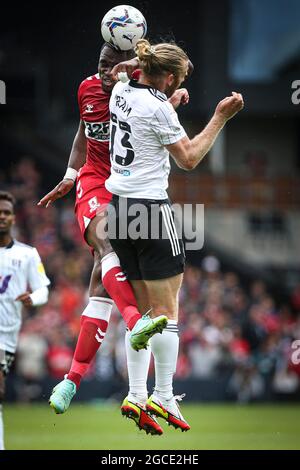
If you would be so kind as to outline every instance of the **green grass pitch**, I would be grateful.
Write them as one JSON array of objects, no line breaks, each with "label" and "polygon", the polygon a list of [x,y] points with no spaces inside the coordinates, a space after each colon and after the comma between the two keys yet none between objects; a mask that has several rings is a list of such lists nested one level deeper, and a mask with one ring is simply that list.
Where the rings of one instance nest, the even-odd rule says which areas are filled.
[{"label": "green grass pitch", "polygon": [[31,405],[4,404],[5,440],[7,449],[79,449],[95,449],[110,450],[139,449],[143,450],[158,449],[172,450],[187,449],[201,450],[206,449],[300,449],[300,405],[257,405],[241,406],[237,405],[185,404],[182,410],[191,427],[190,431],[185,433],[170,427],[160,420],[164,430],[163,436],[150,436],[137,429],[134,422],[121,416],[119,406],[110,404],[86,404],[74,403],[65,415],[55,415],[47,404]]}]

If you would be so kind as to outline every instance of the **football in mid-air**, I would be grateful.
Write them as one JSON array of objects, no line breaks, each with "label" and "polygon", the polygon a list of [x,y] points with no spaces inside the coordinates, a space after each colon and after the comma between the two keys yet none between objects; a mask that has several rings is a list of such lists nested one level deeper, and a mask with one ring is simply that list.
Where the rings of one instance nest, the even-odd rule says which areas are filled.
[{"label": "football in mid-air", "polygon": [[138,40],[143,38],[146,34],[147,30],[147,23],[142,13],[134,7],[126,5],[120,5],[113,8],[106,13],[102,20],[101,27],[101,31],[104,41],[113,45],[116,49],[124,51],[129,50],[134,48]]}]

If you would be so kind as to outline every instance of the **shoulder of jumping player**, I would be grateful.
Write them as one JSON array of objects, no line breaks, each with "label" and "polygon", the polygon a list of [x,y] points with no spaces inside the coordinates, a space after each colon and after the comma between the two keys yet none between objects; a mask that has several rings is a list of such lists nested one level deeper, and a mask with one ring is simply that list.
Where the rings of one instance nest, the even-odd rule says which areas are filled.
[{"label": "shoulder of jumping player", "polygon": [[79,87],[78,94],[78,105],[81,117],[81,119],[90,121],[97,120],[107,120],[105,115],[109,112],[108,107],[109,99],[110,95],[102,91],[101,80],[98,73],[89,77],[82,81]]},{"label": "shoulder of jumping player", "polygon": [[99,76],[99,73],[97,73],[86,78],[81,82],[78,88],[78,96],[82,95],[87,90],[90,88],[100,84],[101,82],[101,80]]},{"label": "shoulder of jumping player", "polygon": [[152,114],[154,114],[159,107],[163,105],[168,106],[168,101],[166,95],[155,89],[145,85],[140,84],[132,80],[126,83],[117,82],[112,92],[111,99],[111,105],[115,104],[120,107],[124,107],[123,103],[128,102],[128,106],[133,106],[134,110],[148,117]]}]

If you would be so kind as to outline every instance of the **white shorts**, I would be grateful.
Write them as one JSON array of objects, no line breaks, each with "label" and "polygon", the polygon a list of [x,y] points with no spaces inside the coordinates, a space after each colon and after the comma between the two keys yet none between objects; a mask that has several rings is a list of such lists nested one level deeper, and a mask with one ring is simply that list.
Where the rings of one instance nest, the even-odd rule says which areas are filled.
[{"label": "white shorts", "polygon": [[0,330],[0,350],[3,350],[14,354],[17,348],[17,344],[19,335],[20,328],[18,326],[18,328],[12,331],[8,332],[4,332]]}]

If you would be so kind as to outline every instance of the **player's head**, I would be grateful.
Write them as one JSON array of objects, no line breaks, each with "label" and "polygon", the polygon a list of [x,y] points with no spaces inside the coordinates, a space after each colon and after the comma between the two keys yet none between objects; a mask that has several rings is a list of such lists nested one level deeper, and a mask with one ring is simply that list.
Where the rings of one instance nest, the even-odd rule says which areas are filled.
[{"label": "player's head", "polygon": [[4,235],[10,233],[11,228],[15,221],[15,200],[14,196],[10,193],[5,191],[0,191],[0,235]]},{"label": "player's head", "polygon": [[126,61],[135,57],[135,53],[133,49],[126,51],[119,51],[109,44],[105,43],[102,47],[100,54],[98,69],[99,74],[102,81],[102,87],[105,92],[110,93],[112,90],[115,83],[112,79],[110,75],[112,68],[116,65],[121,62]]},{"label": "player's head", "polygon": [[188,68],[189,60],[187,55],[180,47],[175,44],[166,43],[162,43],[152,46],[147,40],[143,39],[138,41],[135,50],[140,62],[140,66],[144,76],[157,88],[166,93],[169,98],[185,79],[188,74]]}]

